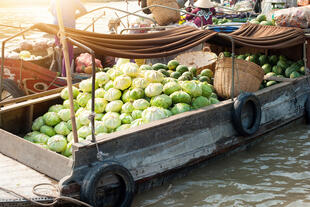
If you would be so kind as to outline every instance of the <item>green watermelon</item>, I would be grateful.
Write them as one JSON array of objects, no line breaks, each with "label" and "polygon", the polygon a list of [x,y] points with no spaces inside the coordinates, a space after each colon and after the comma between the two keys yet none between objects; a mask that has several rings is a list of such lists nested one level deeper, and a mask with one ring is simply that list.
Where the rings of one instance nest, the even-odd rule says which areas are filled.
[{"label": "green watermelon", "polygon": [[176,60],[172,60],[168,62],[167,66],[169,69],[170,70],[175,70],[176,68],[179,64],[180,63]]},{"label": "green watermelon", "polygon": [[237,56],[237,59],[241,59],[245,60],[246,58],[246,56],[244,55],[241,55]]},{"label": "green watermelon", "polygon": [[256,20],[260,22],[265,21],[267,20],[265,19],[267,19],[265,15],[261,14],[257,16]]},{"label": "green watermelon", "polygon": [[276,76],[277,75],[273,72],[270,72],[266,74],[266,77]]},{"label": "green watermelon", "polygon": [[279,60],[286,61],[287,61],[286,57],[282,55],[280,55],[279,58]]},{"label": "green watermelon", "polygon": [[269,58],[269,63],[273,65],[276,65],[278,61],[278,57],[275,55],[271,55],[273,56],[269,56],[268,60]]},{"label": "green watermelon", "polygon": [[252,56],[248,56],[245,60],[250,62],[257,63],[258,62],[258,58],[257,60],[256,58],[253,54]]},{"label": "green watermelon", "polygon": [[297,63],[300,67],[304,65],[304,61],[302,60],[298,60]]},{"label": "green watermelon", "polygon": [[293,63],[293,64],[289,66],[293,68],[297,71],[298,70],[299,70],[300,67],[298,63]]},{"label": "green watermelon", "polygon": [[284,60],[280,60],[277,62],[277,66],[282,67],[280,68],[285,69],[289,66],[288,65]]},{"label": "green watermelon", "polygon": [[281,67],[277,66],[273,66],[272,68],[272,72],[273,72],[278,75],[281,75],[283,73],[283,69]]},{"label": "green watermelon", "polygon": [[298,71],[302,74],[304,75],[305,73],[305,67],[303,66],[301,67],[300,67]]},{"label": "green watermelon", "polygon": [[266,55],[263,55],[259,56],[259,62],[261,66],[262,66],[267,63],[268,60]]},{"label": "green watermelon", "polygon": [[266,83],[266,87],[268,87],[277,83],[276,81],[269,81]]},{"label": "green watermelon", "polygon": [[231,53],[226,51],[222,53],[225,55],[223,56],[227,57],[231,57]]},{"label": "green watermelon", "polygon": [[155,70],[163,69],[168,70],[168,69],[167,65],[161,63],[157,63],[153,65],[152,64],[152,69]]},{"label": "green watermelon", "polygon": [[177,79],[182,75],[182,74],[178,72],[174,72],[170,74],[170,77]]},{"label": "green watermelon", "polygon": [[211,81],[211,79],[207,76],[201,76],[199,79],[200,82],[206,82],[210,83]]},{"label": "green watermelon", "polygon": [[159,69],[158,71],[162,73],[164,76],[169,77],[170,77],[170,74],[167,70],[163,69]]},{"label": "green watermelon", "polygon": [[293,71],[290,75],[289,77],[292,79],[297,78],[301,76],[301,74],[296,71]]},{"label": "green watermelon", "polygon": [[285,76],[288,78],[290,78],[290,74],[294,71],[296,70],[292,67],[288,67],[285,71]]},{"label": "green watermelon", "polygon": [[263,69],[265,74],[269,73],[270,71],[271,73],[271,66],[269,64],[265,64],[262,66],[262,70]]},{"label": "green watermelon", "polygon": [[268,22],[266,21],[262,21],[261,20],[260,25],[268,25]]},{"label": "green watermelon", "polygon": [[260,22],[255,19],[254,19],[250,21],[250,23],[255,24],[260,24],[258,23]]},{"label": "green watermelon", "polygon": [[176,71],[180,73],[181,74],[182,74],[187,71],[189,71],[187,66],[185,65],[179,65],[176,67]]},{"label": "green watermelon", "polygon": [[148,65],[144,65],[146,64],[140,66],[140,70],[152,70],[152,66]]},{"label": "green watermelon", "polygon": [[187,77],[188,77],[189,80],[193,79],[191,78],[193,77],[191,72],[187,71],[188,72],[185,72],[181,75]]}]

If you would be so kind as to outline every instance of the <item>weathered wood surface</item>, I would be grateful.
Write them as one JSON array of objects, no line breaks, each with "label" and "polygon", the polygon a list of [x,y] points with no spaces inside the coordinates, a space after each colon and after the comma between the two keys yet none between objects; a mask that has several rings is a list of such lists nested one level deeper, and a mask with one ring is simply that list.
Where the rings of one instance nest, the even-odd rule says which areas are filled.
[{"label": "weathered wood surface", "polygon": [[0,152],[5,155],[11,157],[24,164],[57,180],[59,180],[65,176],[70,174],[72,166],[72,160],[69,159],[57,153],[43,148],[39,146],[21,138],[17,136],[0,129]]},{"label": "weathered wood surface", "polygon": [[[64,87],[60,87],[58,88],[46,91],[39,93],[28,95],[21,97],[11,99],[0,102],[0,106],[3,106],[18,103],[26,101],[33,99],[35,99],[51,95],[55,94],[59,94]],[[73,86],[78,86],[78,84],[73,84]]]},{"label": "weathered wood surface", "polygon": [[13,105],[8,105],[10,106],[0,108],[0,123],[1,129],[3,129],[14,134],[17,134],[22,135],[30,131],[27,126],[28,119],[27,114],[29,114],[29,108],[33,106],[33,117],[36,118],[40,116],[46,112],[50,106],[54,104],[58,104],[63,102],[59,96],[59,94],[53,94],[53,100],[49,97],[45,98],[44,102],[40,97],[39,102],[35,99],[31,99],[27,101],[27,105],[26,105],[22,103],[24,102]]},{"label": "weathered wood surface", "polygon": [[[22,164],[17,161],[10,158],[0,153],[0,186],[14,191],[27,197],[35,199],[43,199],[33,194],[32,191],[33,186],[40,183],[45,183],[56,184],[58,183],[54,180]],[[14,196],[0,190],[0,207],[2,202],[7,202],[11,200],[19,200]]]}]

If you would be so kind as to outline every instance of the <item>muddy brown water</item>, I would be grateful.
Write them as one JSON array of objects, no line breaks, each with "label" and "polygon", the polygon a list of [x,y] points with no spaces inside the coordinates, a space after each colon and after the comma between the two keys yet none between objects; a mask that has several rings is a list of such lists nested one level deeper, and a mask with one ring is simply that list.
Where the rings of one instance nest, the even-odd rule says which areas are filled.
[{"label": "muddy brown water", "polygon": [[[212,161],[205,167],[196,169],[192,171],[186,176],[180,179],[170,181],[165,185],[154,189],[148,192],[142,193],[136,196],[132,206],[139,207],[223,207],[229,206],[236,207],[250,206],[261,207],[277,206],[300,207],[305,207],[310,206],[310,173],[309,169],[310,163],[310,126],[303,124],[294,124],[287,127],[282,128],[262,137],[262,141],[250,147],[243,151],[234,153],[224,157]],[[10,7],[0,8],[0,24],[5,24],[15,26],[28,26],[36,22],[51,22],[51,17],[47,10],[47,5],[35,6],[26,5],[26,6],[21,5],[18,7]],[[92,3],[87,3],[86,6],[88,10],[105,5],[126,9],[127,5],[123,2],[106,3],[108,4]],[[19,31],[18,30],[0,26],[0,39],[5,38]],[[107,11],[107,17],[99,22],[95,27],[95,30],[101,32],[106,31],[107,18],[113,14]],[[77,21],[77,27],[82,28],[86,26],[95,15],[91,15]],[[40,33],[31,33],[26,35],[26,38],[35,39],[44,35]],[[136,1],[129,1],[129,10],[138,9]],[[9,43],[11,44],[20,41],[20,38]]]},{"label": "muddy brown water", "polygon": [[303,124],[294,124],[272,132],[262,137],[261,141],[243,151],[237,152],[216,160],[211,161],[206,167],[193,170],[189,175],[181,179],[175,180],[163,186],[137,196],[134,206],[147,206],[158,207],[169,206],[177,207],[181,206],[186,207],[203,207],[214,206],[219,207],[234,206],[253,206],[257,207],[276,206],[302,207],[306,206],[310,206],[310,173],[309,169],[310,163],[310,126]]}]

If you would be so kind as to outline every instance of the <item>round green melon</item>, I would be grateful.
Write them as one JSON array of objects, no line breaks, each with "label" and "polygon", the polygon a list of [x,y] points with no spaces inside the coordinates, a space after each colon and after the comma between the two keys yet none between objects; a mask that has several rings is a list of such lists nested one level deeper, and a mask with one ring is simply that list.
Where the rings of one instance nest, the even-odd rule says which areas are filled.
[{"label": "round green melon", "polygon": [[265,21],[267,20],[266,16],[263,14],[261,14],[257,16],[256,20],[260,22]]},{"label": "round green melon", "polygon": [[169,61],[167,65],[169,70],[175,70],[179,64],[180,63],[176,60],[173,60]]}]

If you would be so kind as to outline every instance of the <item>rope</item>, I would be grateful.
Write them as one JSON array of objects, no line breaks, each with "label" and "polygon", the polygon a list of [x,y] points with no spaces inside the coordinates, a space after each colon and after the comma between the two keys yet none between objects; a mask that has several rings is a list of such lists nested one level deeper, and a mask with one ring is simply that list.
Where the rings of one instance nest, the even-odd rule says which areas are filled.
[{"label": "rope", "polygon": [[[20,194],[12,190],[6,188],[0,187],[0,190],[7,193],[12,195],[18,198],[21,198],[30,202],[36,205],[47,207],[53,206],[59,202],[60,200],[66,201],[80,205],[88,207],[92,207],[92,206],[86,203],[76,199],[70,197],[64,196],[60,196],[60,189],[56,186],[52,184],[48,183],[42,183],[35,185],[32,190],[32,192],[34,195],[46,197],[53,198],[53,201],[50,203],[42,203],[35,201]],[[41,186],[50,186],[54,188],[58,195],[54,196],[37,192],[36,189]]]}]

